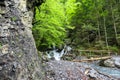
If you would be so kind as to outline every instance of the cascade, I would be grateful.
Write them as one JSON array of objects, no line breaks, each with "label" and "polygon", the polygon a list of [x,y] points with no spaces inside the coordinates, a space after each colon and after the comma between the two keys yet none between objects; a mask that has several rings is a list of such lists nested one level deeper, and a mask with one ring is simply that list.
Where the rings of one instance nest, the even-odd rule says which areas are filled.
[{"label": "cascade", "polygon": [[47,57],[51,59],[51,58],[55,58],[54,59],[59,61],[63,55],[64,55],[71,51],[73,49],[69,46],[67,46],[65,45],[63,49],[59,52],[56,50],[59,50],[54,47],[52,48],[54,49],[48,52],[45,53],[47,53]]}]

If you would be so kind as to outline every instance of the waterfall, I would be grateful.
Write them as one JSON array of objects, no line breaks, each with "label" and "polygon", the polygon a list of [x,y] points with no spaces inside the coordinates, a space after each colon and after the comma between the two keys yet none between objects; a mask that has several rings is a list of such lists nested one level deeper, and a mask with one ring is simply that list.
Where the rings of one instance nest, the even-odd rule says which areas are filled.
[{"label": "waterfall", "polygon": [[48,59],[49,58],[54,58],[54,59],[59,61],[63,55],[67,54],[68,52],[72,50],[73,49],[69,46],[67,46],[65,45],[63,49],[62,48],[61,52],[58,52],[56,48],[54,47],[52,51],[47,52]]}]

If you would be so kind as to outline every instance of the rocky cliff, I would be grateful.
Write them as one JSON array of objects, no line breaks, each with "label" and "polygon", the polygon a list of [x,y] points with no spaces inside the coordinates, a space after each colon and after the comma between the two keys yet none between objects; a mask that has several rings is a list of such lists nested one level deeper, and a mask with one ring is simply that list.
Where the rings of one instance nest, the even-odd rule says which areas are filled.
[{"label": "rocky cliff", "polygon": [[[33,11],[28,10],[27,5],[28,1],[29,1],[29,4],[32,5],[33,5],[35,0],[5,0],[0,0],[0,80],[43,80],[42,77],[42,73],[39,60],[37,53],[37,52],[31,30],[32,26]],[[31,8],[30,6],[28,7]]]}]

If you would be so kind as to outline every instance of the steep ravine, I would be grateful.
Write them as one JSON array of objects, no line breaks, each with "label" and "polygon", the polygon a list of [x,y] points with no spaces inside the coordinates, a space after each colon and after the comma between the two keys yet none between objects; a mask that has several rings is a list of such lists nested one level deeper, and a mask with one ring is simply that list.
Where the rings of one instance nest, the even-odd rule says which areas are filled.
[{"label": "steep ravine", "polygon": [[37,53],[37,51],[33,37],[31,29],[32,27],[32,22],[34,11],[34,6],[37,6],[41,4],[43,0],[0,0],[0,80],[120,80],[118,79],[103,75],[104,74],[99,73],[94,69],[87,65],[83,65],[80,63],[73,62],[60,60],[61,61],[55,61],[55,60],[47,62],[46,63],[44,69],[46,70],[45,74],[46,74],[44,77],[44,72],[42,67],[42,63],[41,63]]},{"label": "steep ravine", "polygon": [[37,1],[35,0],[31,0],[31,3],[30,0],[0,0],[0,80],[43,80],[42,77],[43,76],[42,73],[41,64],[39,60],[37,52],[31,30],[32,26],[32,24],[33,12],[28,10],[26,4],[27,6],[27,1],[29,1],[29,6],[34,4],[34,1]]}]

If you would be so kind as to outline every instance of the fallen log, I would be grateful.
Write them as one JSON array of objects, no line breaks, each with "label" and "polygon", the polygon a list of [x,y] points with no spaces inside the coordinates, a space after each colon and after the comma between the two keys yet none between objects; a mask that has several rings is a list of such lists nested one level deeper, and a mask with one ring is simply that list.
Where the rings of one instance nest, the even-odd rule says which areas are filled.
[{"label": "fallen log", "polygon": [[111,56],[107,56],[105,57],[93,58],[80,60],[73,60],[73,62],[86,62],[90,61],[103,60],[113,58]]}]

